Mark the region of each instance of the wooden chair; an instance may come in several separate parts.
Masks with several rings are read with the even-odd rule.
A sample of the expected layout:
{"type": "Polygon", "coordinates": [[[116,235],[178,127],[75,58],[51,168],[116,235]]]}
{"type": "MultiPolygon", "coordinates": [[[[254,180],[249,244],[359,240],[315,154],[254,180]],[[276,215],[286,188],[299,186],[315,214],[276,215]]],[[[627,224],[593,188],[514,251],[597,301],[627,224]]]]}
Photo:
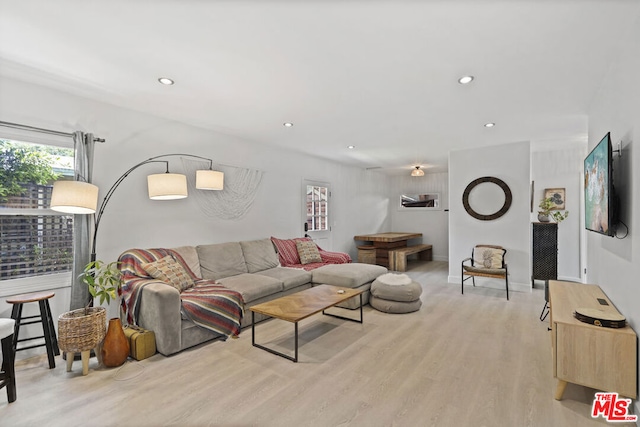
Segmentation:
{"type": "Polygon", "coordinates": [[[13,343],[15,323],[14,319],[8,319],[2,318],[0,321],[0,337],[2,349],[2,366],[0,372],[0,388],[6,387],[7,391],[8,402],[11,403],[15,401],[17,397],[16,391],[15,370],[14,366],[15,354],[13,347],[13,343]]]}
{"type": "Polygon", "coordinates": [[[494,245],[476,245],[472,251],[472,256],[463,260],[461,264],[461,290],[464,295],[464,282],[470,278],[472,279],[473,286],[475,286],[475,277],[481,277],[505,279],[507,301],[509,299],[508,276],[508,267],[504,260],[506,251],[503,247],[494,245]]]}

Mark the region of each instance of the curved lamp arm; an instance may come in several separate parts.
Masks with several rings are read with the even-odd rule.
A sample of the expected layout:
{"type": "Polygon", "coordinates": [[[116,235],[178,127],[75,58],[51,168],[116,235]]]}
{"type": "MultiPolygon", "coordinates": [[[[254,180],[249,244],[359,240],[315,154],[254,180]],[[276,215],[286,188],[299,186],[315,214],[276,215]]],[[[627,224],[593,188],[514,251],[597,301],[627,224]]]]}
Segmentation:
{"type": "Polygon", "coordinates": [[[133,166],[120,176],[110,188],[105,195],[97,211],[94,215],[94,229],[92,238],[91,261],[96,261],[96,239],[100,222],[109,201],[115,191],[124,180],[135,170],[144,165],[151,163],[165,163],[167,167],[167,173],[169,172],[168,167],[168,161],[162,160],[156,160],[161,158],[177,156],[185,156],[209,161],[209,170],[212,170],[212,159],[207,158],[195,155],[180,153],[174,153],[155,156],[145,160],[133,166]]]}

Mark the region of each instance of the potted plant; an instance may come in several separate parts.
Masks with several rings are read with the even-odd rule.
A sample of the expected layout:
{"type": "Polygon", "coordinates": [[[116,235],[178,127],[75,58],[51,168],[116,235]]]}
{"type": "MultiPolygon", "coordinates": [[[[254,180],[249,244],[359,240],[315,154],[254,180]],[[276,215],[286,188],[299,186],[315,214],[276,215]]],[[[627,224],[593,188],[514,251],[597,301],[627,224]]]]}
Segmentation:
{"type": "MultiPolygon", "coordinates": [[[[106,303],[110,304],[111,300],[118,300],[118,292],[123,282],[122,273],[118,268],[118,262],[106,263],[100,260],[96,260],[87,264],[83,272],[80,276],[83,282],[88,285],[90,294],[94,298],[98,298],[100,304],[106,303]]],[[[129,343],[124,333],[121,321],[119,317],[114,317],[109,320],[109,325],[101,348],[102,364],[108,367],[114,367],[122,365],[126,360],[129,354],[129,343]]]]}
{"type": "MultiPolygon", "coordinates": [[[[87,284],[90,293],[93,298],[98,298],[101,305],[106,301],[108,305],[112,299],[118,298],[118,291],[121,286],[123,281],[122,277],[122,273],[118,268],[118,263],[114,261],[108,264],[100,260],[96,260],[88,263],[85,267],[83,272],[79,276],[84,283],[87,284]]],[[[90,300],[87,306],[88,308],[92,301],[90,300]]]]}
{"type": "Polygon", "coordinates": [[[561,222],[568,217],[569,212],[565,211],[561,212],[561,211],[555,209],[556,205],[552,197],[542,199],[539,205],[540,210],[538,212],[538,220],[541,222],[549,222],[552,217],[557,224],[561,222]]]}
{"type": "MultiPolygon", "coordinates": [[[[59,317],[58,324],[59,335],[58,339],[60,348],[71,356],[67,355],[67,370],[70,371],[74,353],[81,353],[83,362],[83,375],[88,374],[88,359],[91,350],[95,349],[101,363],[107,366],[118,366],[125,362],[126,357],[117,365],[107,365],[104,360],[105,347],[99,348],[107,336],[106,323],[106,309],[100,306],[92,307],[93,298],[98,298],[101,305],[105,302],[109,303],[118,297],[117,293],[122,283],[122,275],[118,268],[116,262],[108,263],[97,260],[87,264],[79,277],[88,287],[92,297],[84,308],[74,310],[64,313],[59,317]]],[[[117,319],[120,332],[126,341],[119,318],[117,319]]],[[[117,329],[114,325],[112,334],[118,335],[117,329]]],[[[128,356],[128,342],[126,351],[128,356]]],[[[110,320],[109,324],[116,323],[110,320]]]]}

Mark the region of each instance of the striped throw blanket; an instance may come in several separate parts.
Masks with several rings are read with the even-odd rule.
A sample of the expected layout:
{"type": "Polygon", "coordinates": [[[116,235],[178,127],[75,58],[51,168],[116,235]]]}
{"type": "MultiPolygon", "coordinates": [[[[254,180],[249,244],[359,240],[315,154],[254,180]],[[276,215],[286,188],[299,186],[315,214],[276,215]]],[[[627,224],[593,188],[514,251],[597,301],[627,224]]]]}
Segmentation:
{"type": "Polygon", "coordinates": [[[189,268],[183,258],[175,251],[168,249],[133,249],[125,252],[119,258],[119,267],[123,274],[124,283],[120,291],[122,299],[121,308],[125,315],[128,323],[137,325],[141,298],[145,286],[152,283],[163,283],[153,278],[142,268],[142,264],[156,261],[170,255],[185,268],[195,282],[195,286],[180,293],[182,312],[197,325],[225,336],[239,336],[244,304],[241,294],[216,283],[211,280],[198,279],[189,268]]]}

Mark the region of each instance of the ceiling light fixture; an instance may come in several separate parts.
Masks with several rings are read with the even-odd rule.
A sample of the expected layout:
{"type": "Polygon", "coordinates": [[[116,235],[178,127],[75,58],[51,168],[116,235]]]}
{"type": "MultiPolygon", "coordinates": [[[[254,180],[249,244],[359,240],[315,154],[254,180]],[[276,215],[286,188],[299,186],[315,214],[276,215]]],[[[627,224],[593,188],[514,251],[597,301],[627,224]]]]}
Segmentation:
{"type": "Polygon", "coordinates": [[[347,148],[350,149],[354,149],[355,147],[355,145],[348,145],[347,148]]]}
{"type": "Polygon", "coordinates": [[[424,176],[424,171],[420,169],[421,167],[420,165],[416,165],[414,170],[412,170],[411,175],[413,177],[419,177],[424,176]]]}
{"type": "Polygon", "coordinates": [[[289,128],[293,126],[293,123],[289,122],[287,122],[283,123],[284,128],[285,127],[288,127],[289,128]]]}
{"type": "Polygon", "coordinates": [[[158,78],[158,80],[161,84],[166,85],[172,85],[175,83],[172,79],[164,77],[160,77],[162,78],[158,78]]]}
{"type": "Polygon", "coordinates": [[[458,83],[465,85],[473,81],[474,80],[474,76],[468,75],[466,76],[464,76],[458,79],[458,83]]]}
{"type": "Polygon", "coordinates": [[[487,123],[484,126],[484,127],[489,128],[491,128],[495,126],[495,123],[491,122],[487,123]]]}

